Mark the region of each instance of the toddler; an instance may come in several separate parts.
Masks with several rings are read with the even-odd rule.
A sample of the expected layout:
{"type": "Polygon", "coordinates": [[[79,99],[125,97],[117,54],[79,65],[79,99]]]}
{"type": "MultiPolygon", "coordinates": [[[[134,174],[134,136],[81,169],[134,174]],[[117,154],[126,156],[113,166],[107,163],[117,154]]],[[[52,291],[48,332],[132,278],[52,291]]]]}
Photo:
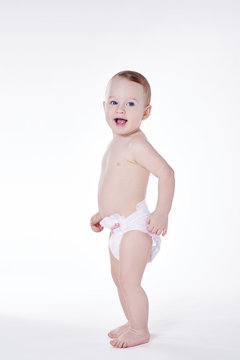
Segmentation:
{"type": "Polygon", "coordinates": [[[149,307],[147,295],[141,286],[141,281],[146,264],[152,261],[160,249],[161,237],[166,234],[168,226],[168,215],[171,208],[175,185],[174,171],[149,142],[147,138],[140,128],[141,122],[149,117],[151,109],[151,91],[150,86],[146,78],[138,72],[126,70],[118,73],[111,78],[108,83],[103,104],[107,123],[114,135],[103,156],[101,174],[98,187],[98,212],[91,217],[90,224],[93,231],[100,232],[105,228],[111,229],[108,244],[111,267],[111,273],[113,280],[116,285],[121,305],[127,320],[127,323],[109,332],[108,336],[113,339],[109,342],[113,347],[122,348],[135,346],[149,342],[150,338],[148,327],[148,317],[149,307]],[[146,201],[146,190],[150,173],[158,177],[158,198],[155,211],[150,213],[146,201]]]}

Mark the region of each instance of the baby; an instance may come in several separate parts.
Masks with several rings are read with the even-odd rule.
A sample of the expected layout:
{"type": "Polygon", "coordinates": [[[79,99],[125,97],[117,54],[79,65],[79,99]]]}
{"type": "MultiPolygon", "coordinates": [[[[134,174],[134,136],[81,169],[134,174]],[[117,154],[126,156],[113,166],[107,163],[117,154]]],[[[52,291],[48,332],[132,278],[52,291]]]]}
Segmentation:
{"type": "Polygon", "coordinates": [[[112,132],[113,137],[106,150],[102,160],[102,166],[98,189],[98,212],[91,217],[90,224],[93,231],[100,232],[106,227],[111,230],[108,242],[112,278],[116,285],[121,305],[127,319],[127,323],[109,332],[108,336],[112,338],[110,345],[119,348],[131,347],[149,342],[150,338],[148,327],[148,316],[149,308],[147,295],[141,286],[141,281],[146,264],[152,261],[160,249],[161,237],[166,234],[168,226],[168,215],[171,208],[175,185],[174,171],[149,142],[147,138],[140,128],[141,122],[149,117],[151,109],[151,91],[150,86],[146,78],[138,72],[125,70],[118,73],[111,78],[108,83],[103,104],[107,123],[112,132]],[[155,211],[150,213],[145,198],[150,172],[158,178],[158,199],[155,211]]]}

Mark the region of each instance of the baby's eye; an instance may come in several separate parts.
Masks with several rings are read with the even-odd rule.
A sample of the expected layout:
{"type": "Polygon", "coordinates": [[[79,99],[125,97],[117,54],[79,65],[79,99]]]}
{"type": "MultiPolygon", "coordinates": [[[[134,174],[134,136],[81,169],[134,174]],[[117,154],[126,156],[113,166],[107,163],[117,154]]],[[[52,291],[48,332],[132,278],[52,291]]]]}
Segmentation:
{"type": "Polygon", "coordinates": [[[110,104],[112,104],[112,102],[115,102],[116,104],[116,101],[111,101],[110,100],[110,104]]]}
{"type": "Polygon", "coordinates": [[[132,102],[128,102],[128,104],[133,104],[130,106],[134,106],[134,103],[132,102]]]}

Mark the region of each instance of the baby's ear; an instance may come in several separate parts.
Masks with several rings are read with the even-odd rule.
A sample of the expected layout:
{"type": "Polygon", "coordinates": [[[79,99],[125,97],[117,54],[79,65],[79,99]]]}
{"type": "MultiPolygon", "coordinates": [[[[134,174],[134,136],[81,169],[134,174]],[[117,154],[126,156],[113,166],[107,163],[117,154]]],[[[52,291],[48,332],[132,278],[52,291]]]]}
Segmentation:
{"type": "Polygon", "coordinates": [[[148,105],[145,109],[143,119],[144,120],[148,118],[150,114],[152,106],[150,105],[148,105]]]}

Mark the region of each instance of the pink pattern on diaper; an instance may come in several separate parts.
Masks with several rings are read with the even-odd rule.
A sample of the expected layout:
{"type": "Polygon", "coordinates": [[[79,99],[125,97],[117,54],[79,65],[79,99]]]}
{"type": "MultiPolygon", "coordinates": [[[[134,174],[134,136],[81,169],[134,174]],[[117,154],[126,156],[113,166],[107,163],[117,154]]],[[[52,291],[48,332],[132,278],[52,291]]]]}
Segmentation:
{"type": "Polygon", "coordinates": [[[111,227],[111,234],[113,234],[113,230],[119,227],[120,227],[120,223],[115,223],[113,227],[111,227]]]}

